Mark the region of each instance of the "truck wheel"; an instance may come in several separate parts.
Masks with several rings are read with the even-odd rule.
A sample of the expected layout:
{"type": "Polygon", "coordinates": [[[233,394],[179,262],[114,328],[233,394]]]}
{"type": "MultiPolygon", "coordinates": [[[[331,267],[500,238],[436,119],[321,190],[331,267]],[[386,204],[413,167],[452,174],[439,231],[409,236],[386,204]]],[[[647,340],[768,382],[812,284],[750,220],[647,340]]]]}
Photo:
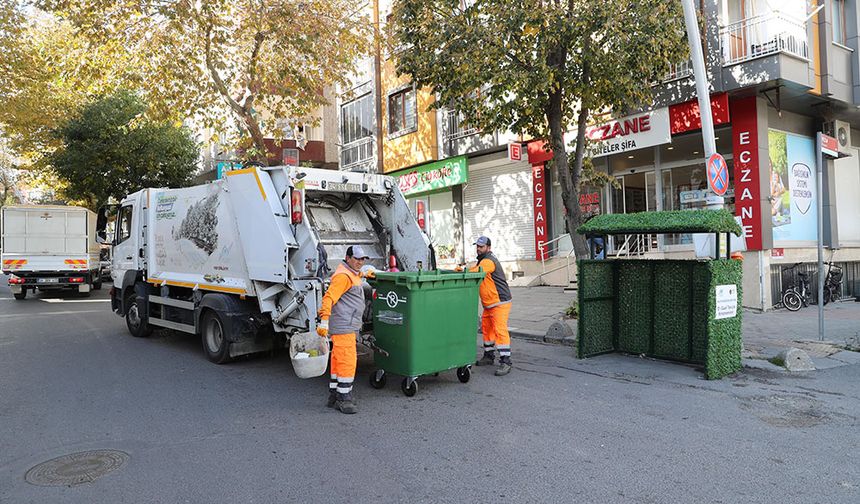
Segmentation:
{"type": "Polygon", "coordinates": [[[126,315],[126,320],[128,329],[132,336],[141,338],[144,337],[148,337],[152,332],[152,328],[141,315],[141,311],[139,305],[139,300],[133,294],[128,302],[128,307],[126,315]]]}
{"type": "Polygon", "coordinates": [[[219,315],[215,311],[207,310],[202,317],[201,334],[203,347],[207,357],[212,362],[218,364],[223,364],[230,360],[229,350],[230,344],[226,336],[226,332],[225,327],[219,315]]]}
{"type": "Polygon", "coordinates": [[[92,284],[92,290],[101,290],[103,284],[101,271],[99,271],[92,284]]]}
{"type": "Polygon", "coordinates": [[[27,291],[26,287],[22,287],[22,289],[21,293],[15,293],[13,297],[17,300],[23,300],[25,299],[27,295],[27,291]]]}

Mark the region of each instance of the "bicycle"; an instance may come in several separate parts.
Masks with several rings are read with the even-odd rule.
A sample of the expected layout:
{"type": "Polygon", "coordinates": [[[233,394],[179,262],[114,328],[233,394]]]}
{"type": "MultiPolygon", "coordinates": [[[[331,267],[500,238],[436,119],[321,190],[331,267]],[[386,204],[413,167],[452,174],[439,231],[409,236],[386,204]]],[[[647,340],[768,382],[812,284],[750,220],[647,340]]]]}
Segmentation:
{"type": "Polygon", "coordinates": [[[825,297],[823,301],[825,305],[832,301],[837,301],[841,297],[837,295],[841,292],[843,275],[842,268],[838,265],[828,261],[828,271],[825,280],[823,296],[825,297]]]}
{"type": "MultiPolygon", "coordinates": [[[[811,295],[809,279],[809,274],[798,270],[797,275],[799,281],[790,287],[784,290],[782,294],[782,304],[788,310],[793,312],[798,310],[802,307],[808,307],[811,301],[811,295]]],[[[795,270],[802,263],[797,263],[786,271],[795,270]]]]}

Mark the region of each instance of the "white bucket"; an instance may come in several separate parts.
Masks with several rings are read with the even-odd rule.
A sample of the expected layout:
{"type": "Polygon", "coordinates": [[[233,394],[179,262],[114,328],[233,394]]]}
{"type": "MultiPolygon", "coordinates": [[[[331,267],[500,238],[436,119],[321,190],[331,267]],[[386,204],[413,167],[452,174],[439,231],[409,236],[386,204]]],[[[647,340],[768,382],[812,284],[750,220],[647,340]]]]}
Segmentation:
{"type": "Polygon", "coordinates": [[[326,371],[328,365],[329,355],[329,345],[327,340],[322,338],[315,333],[302,333],[293,335],[290,339],[290,348],[289,352],[293,368],[296,374],[299,378],[311,378],[323,375],[326,371]],[[296,358],[297,354],[304,352],[308,352],[310,350],[317,350],[320,355],[313,357],[296,358]]]}

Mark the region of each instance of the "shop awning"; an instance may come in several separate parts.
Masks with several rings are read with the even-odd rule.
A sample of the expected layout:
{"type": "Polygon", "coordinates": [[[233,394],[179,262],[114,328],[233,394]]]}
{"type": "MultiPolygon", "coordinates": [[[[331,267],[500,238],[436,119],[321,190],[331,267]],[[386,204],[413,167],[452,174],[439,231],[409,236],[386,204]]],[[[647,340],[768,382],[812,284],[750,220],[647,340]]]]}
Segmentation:
{"type": "Polygon", "coordinates": [[[578,234],[589,235],[684,233],[732,233],[741,236],[741,228],[731,213],[724,209],[719,210],[692,210],[647,212],[624,214],[607,214],[595,216],[577,229],[578,234]]]}

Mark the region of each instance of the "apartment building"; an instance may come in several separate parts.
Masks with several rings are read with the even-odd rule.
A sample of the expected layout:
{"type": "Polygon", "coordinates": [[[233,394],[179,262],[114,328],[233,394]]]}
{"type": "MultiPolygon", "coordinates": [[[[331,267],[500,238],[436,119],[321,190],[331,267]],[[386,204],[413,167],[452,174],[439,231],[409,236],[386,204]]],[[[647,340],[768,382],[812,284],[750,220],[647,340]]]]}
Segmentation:
{"type": "MultiPolygon", "coordinates": [[[[860,21],[855,3],[842,0],[704,0],[698,4],[703,22],[703,41],[718,151],[727,159],[732,177],[724,205],[742,218],[746,246],[744,298],[747,306],[768,310],[779,302],[780,292],[798,270],[809,269],[816,256],[817,198],[823,198],[826,258],[844,266],[843,294],[860,295],[860,54],[857,40],[860,21]],[[823,130],[838,138],[842,159],[826,161],[823,195],[815,194],[815,132],[823,130]]],[[[436,249],[441,265],[459,262],[472,256],[471,239],[482,233],[494,239],[494,248],[511,276],[564,284],[568,271],[545,276],[546,260],[564,265],[571,254],[558,181],[542,165],[547,160],[540,143],[501,132],[479,131],[465,123],[455,110],[426,111],[435,97],[395,74],[393,65],[382,49],[365,66],[353,89],[339,91],[341,169],[379,172],[396,176],[436,249]],[[510,144],[522,146],[520,161],[507,153],[510,144]]],[[[607,117],[588,128],[594,165],[617,179],[619,186],[585,189],[580,202],[587,212],[629,213],[650,210],[680,210],[704,207],[707,192],[701,124],[690,62],[681,62],[660,83],[651,83],[654,103],[625,117],[607,117]]],[[[622,236],[610,239],[608,253],[689,257],[694,255],[694,236],[677,235],[640,240],[622,236]]],[[[384,25],[390,1],[380,0],[374,4],[380,25],[384,25]]]]}
{"type": "MultiPolygon", "coordinates": [[[[746,249],[744,265],[744,305],[764,310],[779,304],[781,290],[796,279],[797,271],[811,270],[816,257],[817,201],[823,199],[826,260],[840,263],[844,267],[843,295],[860,295],[860,54],[858,50],[858,15],[855,3],[842,0],[811,1],[723,0],[703,2],[705,60],[709,79],[717,148],[730,165],[731,181],[724,205],[742,218],[746,249]],[[843,158],[825,161],[822,195],[815,190],[816,157],[815,134],[821,130],[837,138],[843,158]]],[[[590,196],[601,212],[626,213],[650,210],[679,210],[704,207],[707,189],[699,113],[690,63],[682,63],[654,87],[654,105],[625,117],[612,118],[589,129],[589,137],[595,140],[594,163],[617,179],[621,187],[596,189],[590,196]],[[643,119],[648,128],[633,128],[643,119]]],[[[610,253],[668,256],[692,256],[694,238],[688,234],[634,241],[629,237],[616,237],[607,245],[610,253]]]]}
{"type": "MultiPolygon", "coordinates": [[[[381,172],[396,177],[420,224],[431,238],[439,266],[452,266],[474,256],[472,241],[479,235],[489,235],[494,241],[493,248],[511,276],[523,276],[529,273],[537,274],[531,166],[524,155],[521,161],[510,161],[507,152],[509,142],[520,143],[522,139],[506,132],[482,132],[465,124],[457,112],[444,109],[428,110],[436,97],[426,89],[419,89],[405,76],[397,76],[394,64],[384,48],[380,48],[375,57],[363,62],[351,88],[338,91],[338,102],[341,129],[339,138],[341,170],[381,172]]],[[[382,30],[391,9],[391,0],[377,0],[371,6],[382,30]]]]}

